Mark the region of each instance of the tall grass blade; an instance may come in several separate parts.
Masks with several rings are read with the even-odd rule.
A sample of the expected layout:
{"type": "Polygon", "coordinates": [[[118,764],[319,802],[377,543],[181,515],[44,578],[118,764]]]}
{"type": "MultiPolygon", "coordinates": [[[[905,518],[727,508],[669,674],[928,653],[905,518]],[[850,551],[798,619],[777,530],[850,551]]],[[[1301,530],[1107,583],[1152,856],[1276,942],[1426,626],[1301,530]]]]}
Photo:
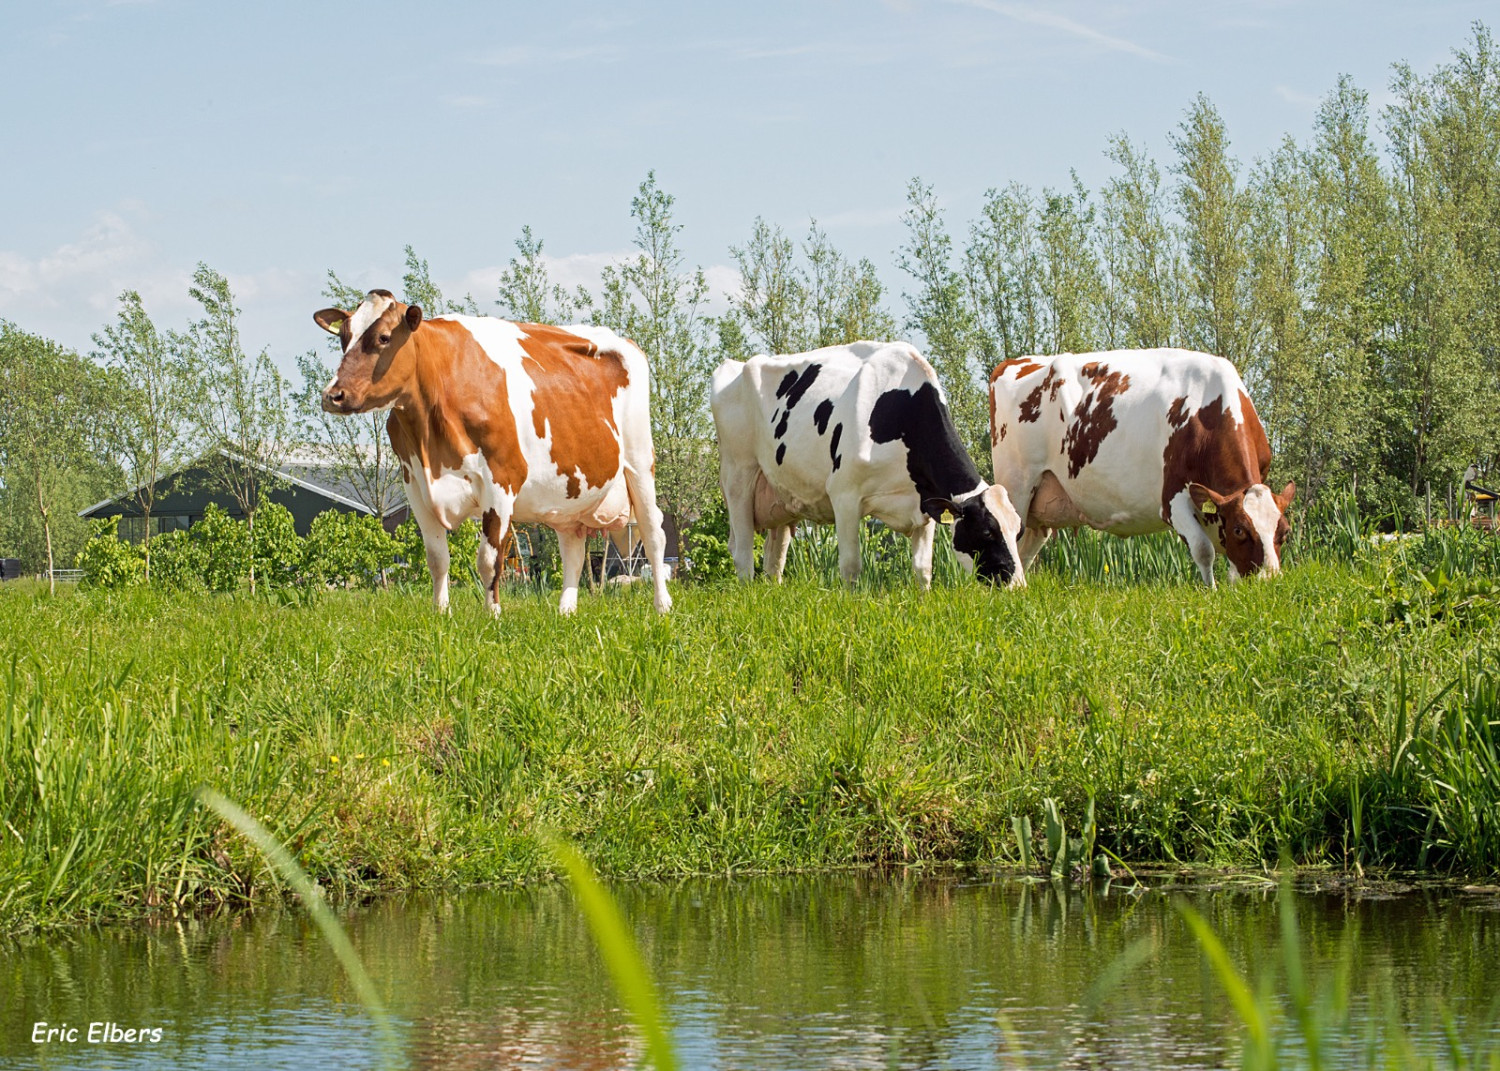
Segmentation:
{"type": "Polygon", "coordinates": [[[294,889],[328,945],[340,961],[361,1002],[380,1030],[387,1047],[387,1062],[394,1058],[399,1042],[382,1001],[343,928],[312,881],[283,845],[252,817],[230,800],[208,787],[200,787],[195,794],[197,799],[216,813],[248,839],[279,875],[294,889]]]}
{"type": "Polygon", "coordinates": [[[1251,1052],[1258,1054],[1264,1059],[1270,1056],[1270,1030],[1267,1016],[1248,986],[1231,961],[1225,947],[1204,918],[1190,906],[1181,905],[1178,910],[1189,926],[1200,948],[1209,961],[1219,981],[1249,1035],[1251,1052]]]}
{"type": "Polygon", "coordinates": [[[675,1071],[677,1062],[669,1034],[665,1027],[654,982],[614,901],[598,881],[589,862],[570,844],[558,838],[548,838],[547,842],[553,855],[567,872],[574,895],[578,898],[596,943],[607,965],[618,993],[646,1044],[647,1059],[659,1071],[675,1071]]]}

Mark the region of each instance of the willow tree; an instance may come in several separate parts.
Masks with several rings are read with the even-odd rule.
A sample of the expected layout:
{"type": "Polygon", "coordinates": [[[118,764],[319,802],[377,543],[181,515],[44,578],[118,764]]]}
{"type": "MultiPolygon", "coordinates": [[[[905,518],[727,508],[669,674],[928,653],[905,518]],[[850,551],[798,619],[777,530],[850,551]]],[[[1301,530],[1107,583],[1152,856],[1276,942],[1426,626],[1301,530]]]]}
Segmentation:
{"type": "MultiPolygon", "coordinates": [[[[243,347],[239,314],[229,282],[223,275],[200,262],[194,273],[189,295],[198,303],[203,315],[190,323],[185,333],[172,335],[172,347],[197,380],[196,402],[190,416],[199,438],[209,449],[201,458],[209,483],[232,498],[247,521],[253,546],[256,514],[269,491],[284,482],[279,471],[291,447],[288,387],[265,349],[252,356],[243,347]]],[[[252,554],[249,578],[252,592],[257,584],[252,554]]]]}
{"type": "Polygon", "coordinates": [[[195,445],[189,415],[195,387],[190,367],[149,317],[138,292],[129,289],[120,295],[116,322],[93,336],[94,358],[112,371],[117,387],[116,404],[110,407],[107,431],[113,451],[142,515],[145,576],[149,582],[151,522],[161,480],[173,466],[186,459],[195,445]]]}
{"type": "Polygon", "coordinates": [[[688,269],[677,239],[681,228],[673,219],[674,197],[661,189],[652,170],[631,201],[636,256],[604,270],[600,300],[592,309],[593,320],[637,342],[647,358],[652,378],[651,406],[658,494],[661,504],[681,525],[696,520],[716,496],[718,469],[706,391],[715,361],[710,320],[703,314],[709,288],[701,268],[688,269]]]}

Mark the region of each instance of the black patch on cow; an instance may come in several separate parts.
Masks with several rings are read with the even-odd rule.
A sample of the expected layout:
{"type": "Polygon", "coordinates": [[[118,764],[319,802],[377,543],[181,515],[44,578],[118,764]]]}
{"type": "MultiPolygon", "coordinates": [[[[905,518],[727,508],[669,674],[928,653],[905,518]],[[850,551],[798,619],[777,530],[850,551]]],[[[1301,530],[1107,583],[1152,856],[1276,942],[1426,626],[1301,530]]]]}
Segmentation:
{"type": "Polygon", "coordinates": [[[775,458],[777,466],[783,464],[784,458],[786,451],[786,444],[783,443],[778,445],[775,458]]]}
{"type": "Polygon", "coordinates": [[[886,443],[900,439],[907,449],[907,469],[927,513],[936,519],[942,512],[942,507],[928,508],[926,504],[933,499],[948,499],[971,492],[982,483],[979,473],[961,442],[946,407],[933,384],[925,383],[915,392],[899,389],[888,390],[877,399],[871,412],[870,431],[874,443],[886,443]]]}
{"type": "Polygon", "coordinates": [[[808,365],[800,374],[794,370],[786,372],[775,393],[777,398],[785,398],[785,406],[780,420],[775,429],[775,437],[779,438],[783,436],[787,429],[791,411],[797,404],[818,376],[822,368],[818,363],[808,365]]]}
{"type": "Polygon", "coordinates": [[[819,435],[826,434],[827,426],[832,414],[834,406],[831,399],[824,399],[816,408],[814,414],[814,421],[819,435]]]}
{"type": "Polygon", "coordinates": [[[832,463],[832,471],[837,472],[841,464],[841,456],[838,451],[842,430],[842,422],[835,426],[830,442],[830,455],[832,463]]]}

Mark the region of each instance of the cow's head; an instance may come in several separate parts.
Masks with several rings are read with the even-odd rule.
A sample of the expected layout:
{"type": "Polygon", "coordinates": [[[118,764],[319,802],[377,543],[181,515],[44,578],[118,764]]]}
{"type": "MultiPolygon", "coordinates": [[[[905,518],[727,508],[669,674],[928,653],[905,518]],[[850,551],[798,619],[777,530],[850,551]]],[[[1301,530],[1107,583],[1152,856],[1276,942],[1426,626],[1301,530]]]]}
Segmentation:
{"type": "Polygon", "coordinates": [[[1243,491],[1223,496],[1200,483],[1190,483],[1187,489],[1202,518],[1230,563],[1233,576],[1248,576],[1259,572],[1263,577],[1280,573],[1280,552],[1290,526],[1286,515],[1295,495],[1295,482],[1289,482],[1280,494],[1273,493],[1265,484],[1255,484],[1243,491]]]}
{"type": "Polygon", "coordinates": [[[409,362],[397,359],[402,347],[422,322],[423,314],[419,306],[401,304],[387,290],[372,290],[355,310],[348,312],[333,307],[314,313],[314,321],[329,333],[339,335],[344,355],[335,375],[322,394],[322,407],[329,412],[347,414],[388,408],[396,402],[410,375],[409,362]]]}
{"type": "Polygon", "coordinates": [[[954,515],[953,546],[965,570],[993,584],[1005,584],[1012,587],[1022,587],[1025,583],[1016,542],[1023,532],[1023,524],[1005,489],[998,485],[991,485],[981,493],[970,497],[961,503],[939,498],[930,499],[923,505],[927,513],[937,519],[946,510],[954,515]]]}

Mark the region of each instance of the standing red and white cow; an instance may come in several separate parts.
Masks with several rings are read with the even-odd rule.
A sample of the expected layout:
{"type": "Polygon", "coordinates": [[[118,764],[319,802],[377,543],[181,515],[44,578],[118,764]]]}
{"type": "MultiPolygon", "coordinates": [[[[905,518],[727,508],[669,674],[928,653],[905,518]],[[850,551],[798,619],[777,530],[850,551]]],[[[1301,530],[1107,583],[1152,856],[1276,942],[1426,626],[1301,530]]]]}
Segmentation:
{"type": "Polygon", "coordinates": [[[340,337],[345,355],[321,402],[326,410],[346,414],[390,409],[387,430],[399,459],[410,507],[422,533],[437,609],[448,608],[449,531],[472,516],[483,519],[478,564],[490,611],[498,613],[499,551],[512,523],[545,523],[558,533],[564,576],[559,612],[574,612],[588,529],[619,530],[635,517],[652,571],[657,611],[671,609],[663,561],[662,516],[656,502],[646,359],[635,345],[606,329],[587,326],[558,327],[471,316],[450,316],[424,320],[421,308],[402,304],[386,290],[372,290],[356,310],[324,309],[314,314],[315,323],[340,337]]]}
{"type": "Polygon", "coordinates": [[[1215,551],[1227,556],[1230,580],[1259,572],[1263,576],[1280,572],[1280,548],[1289,529],[1285,514],[1295,494],[1294,482],[1274,494],[1266,484],[1272,454],[1264,430],[1234,365],[1220,357],[1179,349],[1150,349],[1011,359],[994,368],[990,384],[990,424],[994,473],[1025,518],[1026,534],[1019,549],[1026,569],[1054,529],[1087,526],[1125,537],[1171,528],[1186,542],[1203,581],[1212,586],[1215,551]]]}

